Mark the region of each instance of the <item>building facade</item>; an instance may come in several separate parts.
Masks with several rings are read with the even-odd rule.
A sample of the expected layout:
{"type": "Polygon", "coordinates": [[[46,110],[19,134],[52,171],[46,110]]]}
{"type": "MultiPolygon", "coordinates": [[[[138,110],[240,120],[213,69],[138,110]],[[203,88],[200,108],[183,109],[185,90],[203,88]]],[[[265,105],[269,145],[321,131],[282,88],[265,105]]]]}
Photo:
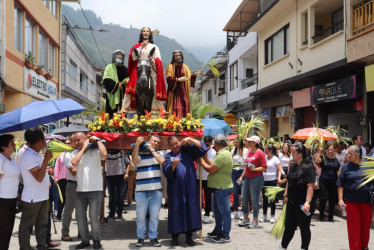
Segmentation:
{"type": "Polygon", "coordinates": [[[17,108],[21,107],[34,101],[54,99],[58,99],[59,83],[58,58],[60,42],[59,30],[60,24],[60,1],[54,0],[38,0],[34,1],[16,0],[10,0],[6,1],[2,1],[2,19],[4,23],[3,28],[2,36],[4,56],[4,60],[1,60],[2,77],[7,86],[3,91],[3,102],[5,105],[3,112],[8,112],[17,108]]]}

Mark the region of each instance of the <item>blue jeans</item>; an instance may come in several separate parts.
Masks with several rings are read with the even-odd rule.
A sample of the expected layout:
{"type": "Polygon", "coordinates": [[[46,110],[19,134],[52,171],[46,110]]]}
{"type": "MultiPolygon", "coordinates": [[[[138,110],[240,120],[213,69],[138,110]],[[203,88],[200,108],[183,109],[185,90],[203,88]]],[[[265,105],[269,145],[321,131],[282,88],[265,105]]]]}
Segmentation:
{"type": "Polygon", "coordinates": [[[249,194],[251,197],[253,209],[253,220],[257,220],[258,219],[259,209],[259,202],[261,190],[264,182],[264,178],[263,175],[261,175],[251,178],[245,178],[245,180],[242,189],[242,201],[243,215],[247,217],[249,213],[248,206],[249,194]]]}
{"type": "Polygon", "coordinates": [[[155,190],[151,191],[141,191],[135,193],[136,201],[137,230],[137,239],[145,239],[146,233],[146,219],[147,211],[149,211],[150,218],[149,222],[149,226],[148,237],[151,239],[157,239],[158,235],[159,212],[161,207],[162,201],[162,190],[155,190]]]}
{"type": "Polygon", "coordinates": [[[221,189],[214,189],[213,194],[213,204],[212,206],[215,219],[215,225],[216,223],[214,230],[216,233],[220,233],[224,235],[224,236],[228,236],[231,230],[231,223],[230,202],[230,196],[232,192],[231,188],[223,190],[221,189]]]}
{"type": "Polygon", "coordinates": [[[237,170],[233,169],[232,172],[232,180],[233,184],[234,200],[233,209],[234,211],[238,211],[239,200],[239,196],[242,186],[237,183],[237,181],[243,173],[244,169],[237,170]]]}

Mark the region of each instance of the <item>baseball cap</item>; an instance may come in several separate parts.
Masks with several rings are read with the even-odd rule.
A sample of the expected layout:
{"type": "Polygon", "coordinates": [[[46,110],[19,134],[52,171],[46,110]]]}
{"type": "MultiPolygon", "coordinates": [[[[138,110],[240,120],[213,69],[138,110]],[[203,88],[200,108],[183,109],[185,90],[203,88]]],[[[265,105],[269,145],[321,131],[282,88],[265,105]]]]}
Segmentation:
{"type": "Polygon", "coordinates": [[[226,138],[223,134],[219,134],[215,136],[214,142],[215,142],[221,145],[223,144],[227,144],[226,138]]]}
{"type": "Polygon", "coordinates": [[[244,138],[249,142],[251,141],[257,143],[255,144],[260,144],[261,140],[259,136],[252,136],[248,138],[244,138]]]}

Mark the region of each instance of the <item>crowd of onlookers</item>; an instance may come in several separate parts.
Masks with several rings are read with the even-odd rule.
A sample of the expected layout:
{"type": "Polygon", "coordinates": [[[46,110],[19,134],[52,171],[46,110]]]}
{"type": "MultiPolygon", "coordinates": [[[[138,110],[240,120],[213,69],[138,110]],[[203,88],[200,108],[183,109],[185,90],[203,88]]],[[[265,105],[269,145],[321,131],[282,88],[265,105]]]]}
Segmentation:
{"type": "Polygon", "coordinates": [[[136,221],[137,247],[143,247],[147,236],[154,247],[161,247],[158,237],[159,212],[162,206],[168,209],[168,232],[171,236],[171,246],[179,245],[179,234],[185,234],[187,245],[194,246],[193,232],[202,229],[202,223],[210,223],[211,211],[214,215],[215,229],[207,235],[213,242],[226,243],[231,241],[230,236],[232,219],[240,220],[238,226],[253,229],[259,228],[259,223],[275,223],[276,201],[282,201],[287,204],[285,226],[280,249],[286,249],[293,237],[295,230],[299,227],[302,239],[301,249],[308,249],[311,237],[310,224],[318,200],[319,219],[333,222],[336,204],[346,215],[350,249],[367,249],[372,215],[372,182],[357,188],[362,182],[361,162],[366,160],[363,156],[373,156],[374,151],[368,143],[364,144],[361,136],[353,136],[351,146],[331,141],[322,146],[308,148],[300,141],[293,142],[286,134],[281,142],[267,144],[263,148],[260,137],[254,136],[228,141],[224,135],[207,136],[201,141],[188,137],[182,140],[175,135],[168,138],[169,150],[159,150],[161,139],[158,135],[152,135],[147,142],[144,137],[138,137],[132,150],[125,152],[121,150],[107,150],[99,138],[79,132],[72,135],[65,143],[73,147],[75,151],[62,153],[53,164],[48,164],[53,154],[48,150],[41,154],[46,146],[44,134],[39,128],[27,129],[24,136],[26,142],[13,158],[16,151],[13,136],[8,134],[0,135],[0,212],[4,219],[0,226],[0,249],[8,249],[17,209],[21,206],[22,212],[18,235],[20,249],[31,249],[30,234],[34,229],[38,249],[57,247],[61,243],[52,241],[50,233],[52,220],[62,223],[61,241],[71,241],[70,228],[74,210],[81,241],[75,249],[89,248],[91,239],[95,250],[102,247],[99,226],[99,218],[103,194],[102,161],[105,161],[106,186],[109,198],[109,213],[105,220],[122,219],[126,208],[136,201],[136,221]],[[273,202],[266,197],[264,187],[285,187],[273,202]],[[202,185],[203,205],[204,213],[202,218],[200,210],[200,178],[202,185]],[[91,233],[89,233],[87,215],[91,224],[91,233]],[[325,207],[328,202],[329,209],[326,218],[325,207]],[[23,189],[18,188],[21,181],[23,189]],[[248,217],[252,210],[252,218],[248,217]]]}

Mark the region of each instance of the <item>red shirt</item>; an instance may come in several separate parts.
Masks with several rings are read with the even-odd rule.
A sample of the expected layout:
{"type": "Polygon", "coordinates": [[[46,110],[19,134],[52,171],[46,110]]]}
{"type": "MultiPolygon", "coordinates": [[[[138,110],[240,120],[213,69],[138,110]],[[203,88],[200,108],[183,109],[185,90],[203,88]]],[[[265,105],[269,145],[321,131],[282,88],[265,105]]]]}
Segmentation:
{"type": "MultiPolygon", "coordinates": [[[[248,162],[256,166],[254,167],[257,168],[262,167],[267,168],[266,158],[264,152],[260,149],[257,150],[257,151],[253,153],[253,152],[249,150],[247,157],[244,162],[248,162]]],[[[255,172],[250,170],[247,165],[247,167],[245,169],[245,176],[248,178],[252,178],[263,174],[263,172],[255,172]]]]}

